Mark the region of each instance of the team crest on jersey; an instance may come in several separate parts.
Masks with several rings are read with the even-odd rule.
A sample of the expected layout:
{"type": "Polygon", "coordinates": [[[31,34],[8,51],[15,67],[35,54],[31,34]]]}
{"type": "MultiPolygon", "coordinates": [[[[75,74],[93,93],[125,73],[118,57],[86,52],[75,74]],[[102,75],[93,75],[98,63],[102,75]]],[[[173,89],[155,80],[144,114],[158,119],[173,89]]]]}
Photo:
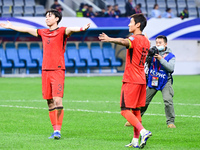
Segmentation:
{"type": "Polygon", "coordinates": [[[129,38],[132,42],[134,39],[134,37],[129,37],[129,38]]]}

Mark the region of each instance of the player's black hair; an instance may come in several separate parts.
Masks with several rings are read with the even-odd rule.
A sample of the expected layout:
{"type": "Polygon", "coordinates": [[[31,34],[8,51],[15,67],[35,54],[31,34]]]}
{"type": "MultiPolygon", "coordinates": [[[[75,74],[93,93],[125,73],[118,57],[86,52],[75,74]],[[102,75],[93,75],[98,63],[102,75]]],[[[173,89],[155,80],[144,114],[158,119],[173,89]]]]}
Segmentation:
{"type": "Polygon", "coordinates": [[[141,13],[137,13],[139,14],[134,14],[130,17],[134,19],[135,23],[135,24],[140,23],[140,29],[142,32],[145,27],[146,27],[147,21],[146,17],[141,13]]]}
{"type": "Polygon", "coordinates": [[[163,39],[166,44],[167,42],[167,37],[163,35],[160,35],[155,38],[157,39],[163,39]]]}
{"type": "Polygon", "coordinates": [[[45,14],[45,16],[49,13],[55,15],[55,17],[58,17],[59,19],[57,22],[58,25],[62,18],[62,15],[58,10],[54,9],[49,9],[51,10],[47,10],[45,14]]]}

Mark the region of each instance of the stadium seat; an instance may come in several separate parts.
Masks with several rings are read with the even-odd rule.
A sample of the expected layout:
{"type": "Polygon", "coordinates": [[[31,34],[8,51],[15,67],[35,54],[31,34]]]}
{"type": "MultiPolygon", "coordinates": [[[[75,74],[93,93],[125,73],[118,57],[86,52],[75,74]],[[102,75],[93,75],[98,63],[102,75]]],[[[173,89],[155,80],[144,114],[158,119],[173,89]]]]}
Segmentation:
{"type": "Polygon", "coordinates": [[[75,66],[75,73],[78,73],[78,68],[82,67],[86,67],[86,63],[82,60],[80,58],[78,50],[77,51],[76,47],[74,43],[68,43],[66,47],[68,47],[66,49],[67,55],[70,61],[71,60],[74,62],[75,66]]]}
{"type": "Polygon", "coordinates": [[[20,43],[19,45],[18,43],[18,48],[19,58],[20,60],[25,62],[26,66],[26,73],[29,74],[29,68],[36,68],[38,67],[36,61],[32,60],[34,61],[32,61],[29,50],[27,46],[28,45],[24,43],[20,43]]]}
{"type": "Polygon", "coordinates": [[[33,6],[24,6],[24,16],[33,16],[34,12],[34,10],[33,6]]]}
{"type": "Polygon", "coordinates": [[[13,9],[13,17],[15,17],[22,16],[23,12],[22,6],[14,6],[13,9]]]}
{"type": "Polygon", "coordinates": [[[165,0],[157,0],[157,5],[158,3],[159,7],[163,7],[166,8],[166,4],[165,0]]]}
{"type": "Polygon", "coordinates": [[[101,73],[101,67],[109,67],[110,65],[109,61],[108,60],[104,60],[104,59],[101,47],[100,47],[99,43],[92,43],[91,46],[91,52],[92,58],[93,60],[97,60],[99,68],[99,73],[101,73]]]}
{"type": "Polygon", "coordinates": [[[66,71],[68,67],[73,67],[74,65],[73,61],[71,60],[69,60],[69,59],[66,52],[64,54],[65,63],[66,71]]]}
{"type": "Polygon", "coordinates": [[[104,58],[110,61],[110,64],[112,68],[112,73],[113,71],[113,67],[117,67],[122,65],[122,60],[118,58],[116,60],[115,53],[115,49],[113,49],[111,43],[103,43],[102,47],[104,58]]]}
{"type": "Polygon", "coordinates": [[[14,1],[14,6],[24,6],[24,1],[22,0],[14,0],[13,3],[14,1]]]}
{"type": "Polygon", "coordinates": [[[24,0],[25,7],[26,6],[35,6],[35,1],[33,0],[24,0]]]}
{"type": "Polygon", "coordinates": [[[5,51],[2,46],[1,44],[0,46],[0,58],[1,72],[2,76],[5,72],[5,68],[12,68],[12,63],[11,62],[7,60],[5,53],[5,51]]]}
{"type": "Polygon", "coordinates": [[[36,5],[35,8],[35,16],[39,16],[38,17],[42,16],[43,17],[45,13],[45,10],[43,5],[36,5]]]}
{"type": "Polygon", "coordinates": [[[177,0],[177,6],[183,8],[187,6],[186,1],[184,0],[177,0]]]}
{"type": "Polygon", "coordinates": [[[97,61],[96,60],[92,60],[91,54],[89,49],[86,43],[79,43],[79,47],[78,45],[79,49],[80,58],[81,60],[85,60],[85,61],[87,65],[87,73],[90,73],[90,67],[97,67],[98,65],[97,61]]]}
{"type": "Polygon", "coordinates": [[[13,1],[11,0],[3,0],[3,6],[13,6],[13,1]]]}
{"type": "Polygon", "coordinates": [[[32,60],[34,60],[38,63],[37,64],[39,70],[39,74],[41,74],[42,63],[43,59],[42,51],[38,43],[31,43],[30,46],[30,52],[32,60]]]}
{"type": "Polygon", "coordinates": [[[2,9],[2,17],[11,17],[12,11],[12,7],[8,6],[3,6],[2,9]]]}
{"type": "Polygon", "coordinates": [[[19,58],[17,50],[15,47],[16,46],[12,43],[6,43],[6,55],[8,60],[12,61],[13,65],[14,68],[12,69],[19,68],[25,68],[25,63],[24,62],[19,60],[19,58]]]}
{"type": "Polygon", "coordinates": [[[3,5],[1,0],[0,1],[0,9],[2,5],[3,5]]]}
{"type": "Polygon", "coordinates": [[[193,17],[197,18],[198,17],[197,12],[197,11],[196,7],[190,7],[189,9],[188,7],[189,17],[193,17]]]}

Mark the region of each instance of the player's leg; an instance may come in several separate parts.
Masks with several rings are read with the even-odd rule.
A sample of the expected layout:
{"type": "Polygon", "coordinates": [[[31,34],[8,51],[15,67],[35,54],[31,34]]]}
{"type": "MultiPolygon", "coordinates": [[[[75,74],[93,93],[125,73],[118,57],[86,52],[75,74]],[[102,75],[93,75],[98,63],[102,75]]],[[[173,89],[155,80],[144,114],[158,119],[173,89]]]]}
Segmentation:
{"type": "MultiPolygon", "coordinates": [[[[142,149],[146,143],[147,139],[152,135],[151,132],[145,129],[144,128],[141,123],[141,117],[138,117],[137,119],[136,115],[131,112],[129,108],[137,109],[140,107],[145,105],[146,95],[146,85],[141,85],[126,83],[125,82],[122,86],[121,99],[121,115],[134,127],[138,130],[142,137],[141,140],[142,138],[140,146],[142,149]]],[[[133,148],[134,144],[134,143],[131,142],[130,145],[131,143],[133,148]]],[[[138,111],[137,115],[139,114],[140,116],[140,111],[138,111]]]]}
{"type": "Polygon", "coordinates": [[[165,112],[167,120],[166,122],[168,126],[168,128],[176,128],[176,126],[174,124],[175,117],[175,113],[173,103],[173,99],[174,93],[171,83],[170,79],[165,86],[162,91],[162,94],[165,106],[165,112]]]}
{"type": "MultiPolygon", "coordinates": [[[[157,90],[147,87],[146,92],[146,102],[144,107],[141,107],[140,112],[141,110],[141,116],[143,116],[147,109],[150,103],[157,92],[157,90]]],[[[127,123],[126,121],[125,126],[133,126],[128,122],[127,123]]]]}
{"type": "Polygon", "coordinates": [[[57,121],[56,119],[56,127],[54,131],[54,139],[59,139],[61,137],[61,133],[60,135],[63,120],[64,112],[62,101],[63,93],[64,89],[64,85],[65,71],[63,70],[55,70],[57,71],[53,71],[52,76],[52,81],[51,79],[52,87],[52,91],[53,99],[55,103],[56,107],[55,106],[56,117],[57,121]]]}
{"type": "MultiPolygon", "coordinates": [[[[56,117],[56,113],[55,108],[56,106],[53,99],[52,94],[52,90],[50,78],[50,71],[44,71],[43,69],[42,74],[42,92],[43,98],[47,100],[47,104],[49,109],[49,115],[50,119],[53,129],[55,129],[56,121],[57,120],[56,117]]],[[[53,133],[52,136],[48,137],[50,138],[54,138],[54,137],[53,133]]]]}
{"type": "Polygon", "coordinates": [[[141,116],[143,116],[147,109],[150,103],[157,92],[158,91],[152,88],[147,87],[146,90],[146,102],[144,107],[141,107],[141,116]]]}

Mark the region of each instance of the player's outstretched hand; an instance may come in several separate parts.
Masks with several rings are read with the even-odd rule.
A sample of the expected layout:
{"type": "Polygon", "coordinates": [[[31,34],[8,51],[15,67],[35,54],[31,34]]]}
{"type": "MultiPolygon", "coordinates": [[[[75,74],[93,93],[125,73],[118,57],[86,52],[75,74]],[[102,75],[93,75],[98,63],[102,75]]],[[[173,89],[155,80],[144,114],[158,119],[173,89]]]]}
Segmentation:
{"type": "Polygon", "coordinates": [[[9,29],[13,26],[12,25],[10,21],[6,21],[9,22],[7,24],[1,23],[0,24],[1,27],[9,29]]]}
{"type": "Polygon", "coordinates": [[[90,23],[86,25],[81,28],[81,31],[85,31],[90,27],[90,23]]]}
{"type": "Polygon", "coordinates": [[[101,34],[100,33],[98,38],[100,38],[98,39],[104,42],[109,42],[109,37],[104,33],[101,34]]]}

